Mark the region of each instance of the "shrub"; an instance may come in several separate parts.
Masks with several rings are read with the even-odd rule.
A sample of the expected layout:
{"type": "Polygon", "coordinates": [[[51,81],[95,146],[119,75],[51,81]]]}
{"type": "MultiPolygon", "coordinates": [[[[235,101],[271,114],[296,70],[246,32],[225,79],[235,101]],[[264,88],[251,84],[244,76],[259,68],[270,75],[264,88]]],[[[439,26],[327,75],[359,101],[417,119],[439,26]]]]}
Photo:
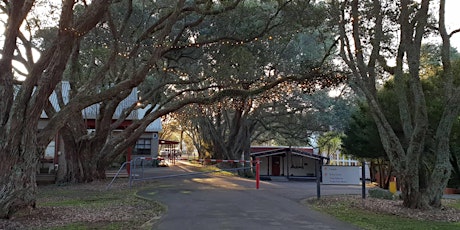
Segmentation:
{"type": "Polygon", "coordinates": [[[368,192],[370,197],[375,198],[382,199],[393,200],[395,198],[394,194],[386,190],[379,188],[370,188],[368,192]]]}

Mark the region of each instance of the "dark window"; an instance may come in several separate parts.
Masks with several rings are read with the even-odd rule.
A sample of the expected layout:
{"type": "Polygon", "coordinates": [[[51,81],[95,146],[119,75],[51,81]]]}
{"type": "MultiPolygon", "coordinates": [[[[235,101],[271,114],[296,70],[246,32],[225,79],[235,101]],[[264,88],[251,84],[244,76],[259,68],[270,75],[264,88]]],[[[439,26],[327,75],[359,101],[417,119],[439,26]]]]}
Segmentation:
{"type": "Polygon", "coordinates": [[[138,154],[146,155],[150,154],[151,146],[151,140],[149,139],[139,139],[136,143],[135,149],[135,153],[138,154]]]}

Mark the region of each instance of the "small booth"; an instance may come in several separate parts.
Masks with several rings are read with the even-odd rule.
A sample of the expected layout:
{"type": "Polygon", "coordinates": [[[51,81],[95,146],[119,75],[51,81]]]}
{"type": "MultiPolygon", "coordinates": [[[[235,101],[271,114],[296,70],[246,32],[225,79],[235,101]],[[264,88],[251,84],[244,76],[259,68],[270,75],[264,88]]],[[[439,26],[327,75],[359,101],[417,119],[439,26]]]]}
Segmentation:
{"type": "Polygon", "coordinates": [[[261,146],[259,147],[251,147],[251,157],[254,159],[258,159],[261,161],[260,166],[260,175],[262,179],[272,179],[275,177],[284,177],[290,180],[315,180],[317,176],[321,176],[320,171],[320,166],[329,162],[329,158],[319,155],[313,153],[313,147],[271,147],[261,146]]]}

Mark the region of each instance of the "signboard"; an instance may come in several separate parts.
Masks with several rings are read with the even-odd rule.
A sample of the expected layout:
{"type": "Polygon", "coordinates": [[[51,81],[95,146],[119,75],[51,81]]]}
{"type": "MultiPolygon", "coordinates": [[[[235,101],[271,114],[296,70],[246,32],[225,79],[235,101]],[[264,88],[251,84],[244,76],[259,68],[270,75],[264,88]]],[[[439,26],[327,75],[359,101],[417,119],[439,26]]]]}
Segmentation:
{"type": "Polygon", "coordinates": [[[325,184],[360,184],[361,171],[361,167],[351,166],[333,166],[327,165],[322,167],[322,183],[325,184]]]}

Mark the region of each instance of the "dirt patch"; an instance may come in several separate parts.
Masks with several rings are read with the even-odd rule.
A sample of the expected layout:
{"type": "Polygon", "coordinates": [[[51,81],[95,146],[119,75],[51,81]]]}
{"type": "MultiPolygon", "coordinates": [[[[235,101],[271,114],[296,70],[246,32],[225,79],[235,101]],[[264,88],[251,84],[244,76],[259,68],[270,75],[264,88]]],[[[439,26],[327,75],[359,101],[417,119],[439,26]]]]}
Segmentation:
{"type": "MultiPolygon", "coordinates": [[[[154,201],[146,201],[136,196],[136,190],[129,188],[127,181],[120,181],[114,184],[110,190],[106,190],[107,181],[100,181],[87,184],[60,186],[52,185],[39,187],[37,198],[37,206],[35,209],[25,210],[17,213],[9,220],[0,220],[0,229],[46,229],[54,227],[63,227],[71,225],[76,225],[81,226],[86,229],[99,229],[111,226],[115,229],[149,229],[152,225],[145,225],[160,217],[165,210],[164,206],[154,201]]],[[[135,187],[139,190],[139,185],[135,187]]]]}
{"type": "Polygon", "coordinates": [[[305,200],[304,202],[322,207],[332,207],[339,203],[346,204],[350,207],[369,212],[389,214],[419,220],[443,221],[450,222],[460,222],[460,210],[448,206],[448,203],[455,201],[447,199],[443,200],[443,207],[439,209],[419,210],[404,208],[401,200],[391,200],[372,198],[363,199],[359,196],[353,196],[330,196],[322,197],[319,201],[314,198],[305,200]]]}

